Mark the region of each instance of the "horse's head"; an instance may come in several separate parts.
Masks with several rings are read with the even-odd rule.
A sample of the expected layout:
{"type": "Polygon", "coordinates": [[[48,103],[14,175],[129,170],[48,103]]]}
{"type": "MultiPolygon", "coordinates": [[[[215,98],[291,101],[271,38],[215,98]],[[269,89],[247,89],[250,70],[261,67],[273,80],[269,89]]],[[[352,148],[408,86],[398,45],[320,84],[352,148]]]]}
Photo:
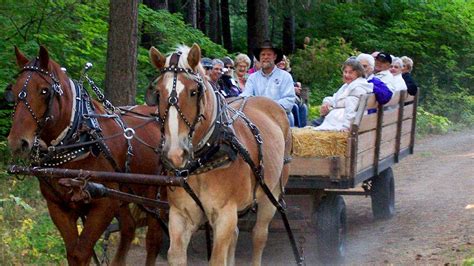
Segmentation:
{"type": "Polygon", "coordinates": [[[164,133],[162,147],[162,159],[166,165],[172,168],[177,169],[185,167],[193,156],[193,144],[202,134],[203,129],[201,126],[202,119],[205,118],[209,108],[206,104],[209,100],[209,94],[208,83],[204,79],[204,70],[200,64],[201,52],[199,45],[195,44],[190,48],[183,46],[179,47],[177,51],[167,57],[163,56],[154,46],[150,50],[150,55],[151,63],[162,73],[156,82],[154,99],[158,104],[158,112],[162,121],[162,130],[164,133]]]}
{"type": "Polygon", "coordinates": [[[15,51],[17,63],[20,69],[16,82],[12,87],[12,91],[14,104],[13,121],[8,140],[9,147],[15,156],[27,157],[35,143],[46,143],[55,137],[54,134],[58,134],[69,121],[60,123],[59,118],[71,114],[61,109],[63,93],[64,88],[69,86],[67,77],[58,64],[49,59],[48,51],[41,45],[39,52],[39,56],[29,61],[16,46],[15,51]]]}

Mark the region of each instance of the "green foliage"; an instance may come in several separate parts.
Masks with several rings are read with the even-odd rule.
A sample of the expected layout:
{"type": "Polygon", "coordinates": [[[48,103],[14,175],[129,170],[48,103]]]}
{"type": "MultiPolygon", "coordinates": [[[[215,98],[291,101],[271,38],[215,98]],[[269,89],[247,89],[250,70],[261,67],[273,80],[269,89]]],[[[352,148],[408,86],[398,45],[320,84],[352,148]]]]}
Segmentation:
{"type": "MultiPolygon", "coordinates": [[[[306,6],[297,12],[302,15],[296,17],[298,24],[304,26],[297,29],[297,40],[302,41],[305,36],[322,39],[344,38],[355,49],[368,53],[377,50],[383,50],[398,56],[406,55],[412,58],[415,64],[413,75],[420,87],[421,99],[420,104],[429,112],[438,115],[445,116],[455,123],[466,125],[472,125],[472,115],[474,111],[472,101],[474,78],[474,19],[474,2],[458,0],[449,1],[439,0],[431,1],[351,1],[351,3],[323,2],[306,6]],[[442,94],[437,88],[442,88],[442,94]]],[[[315,76],[312,80],[307,73],[314,73],[312,69],[304,66],[300,75],[304,75],[310,79],[310,85],[320,81],[315,76]]],[[[335,56],[333,60],[339,63],[344,62],[335,56]]],[[[314,94],[318,100],[321,95],[314,94]]],[[[294,62],[292,68],[296,67],[294,62]]]]}
{"type": "Polygon", "coordinates": [[[308,121],[311,121],[315,119],[320,117],[320,105],[311,105],[309,106],[308,107],[308,121]]]}
{"type": "Polygon", "coordinates": [[[7,136],[10,128],[11,126],[11,110],[0,110],[0,139],[1,139],[7,136]]]}
{"type": "Polygon", "coordinates": [[[449,129],[452,124],[446,117],[435,115],[431,113],[426,111],[421,107],[419,105],[417,112],[417,132],[419,135],[434,134],[443,134],[447,133],[449,129]]]}
{"type": "Polygon", "coordinates": [[[342,84],[342,76],[341,67],[343,62],[350,56],[356,54],[355,50],[351,48],[351,44],[345,42],[342,38],[337,39],[331,39],[313,40],[312,44],[307,46],[306,49],[298,49],[296,53],[291,57],[292,67],[292,71],[295,79],[310,87],[311,97],[310,104],[320,104],[323,98],[334,93],[342,84]]]}

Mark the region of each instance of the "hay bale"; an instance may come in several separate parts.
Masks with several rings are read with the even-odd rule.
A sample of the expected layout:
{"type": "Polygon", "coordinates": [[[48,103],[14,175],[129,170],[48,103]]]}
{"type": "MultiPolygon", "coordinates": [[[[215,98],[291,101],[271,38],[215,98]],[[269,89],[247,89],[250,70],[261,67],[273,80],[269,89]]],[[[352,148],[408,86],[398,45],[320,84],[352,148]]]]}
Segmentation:
{"type": "Polygon", "coordinates": [[[317,131],[310,127],[303,128],[292,128],[293,151],[292,152],[293,156],[304,157],[321,157],[336,156],[345,157],[346,153],[347,141],[349,134],[348,132],[328,131],[317,131]]]}

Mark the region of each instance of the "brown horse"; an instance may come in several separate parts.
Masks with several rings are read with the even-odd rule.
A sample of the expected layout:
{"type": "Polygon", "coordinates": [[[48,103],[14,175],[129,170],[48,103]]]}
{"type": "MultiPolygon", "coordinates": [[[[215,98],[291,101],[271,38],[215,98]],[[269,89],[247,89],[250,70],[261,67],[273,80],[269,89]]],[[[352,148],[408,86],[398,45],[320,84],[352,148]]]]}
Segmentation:
{"type": "Polygon", "coordinates": [[[243,211],[254,203],[258,204],[257,220],[253,232],[253,265],[260,265],[263,251],[268,236],[268,227],[276,209],[262,189],[255,176],[263,173],[263,165],[259,162],[264,162],[264,182],[276,199],[279,197],[288,178],[288,165],[284,165],[284,159],[289,155],[291,147],[291,134],[288,120],[284,111],[278,104],[268,98],[258,97],[237,100],[227,106],[218,93],[214,92],[208,82],[202,79],[204,72],[200,64],[201,54],[199,46],[195,44],[191,48],[179,47],[177,52],[165,58],[154,46],[150,50],[151,63],[162,73],[157,81],[156,90],[159,107],[159,114],[163,122],[162,162],[171,171],[184,175],[189,171],[190,175],[187,180],[189,188],[168,189],[168,198],[170,206],[169,222],[170,244],[168,259],[170,265],[183,265],[187,262],[186,251],[192,234],[207,218],[213,230],[213,241],[211,265],[233,265],[238,233],[237,223],[239,211],[243,211]],[[226,154],[221,159],[221,150],[226,154]],[[235,138],[226,138],[232,134],[235,138]],[[215,146],[218,141],[221,145],[215,146]],[[257,145],[263,141],[262,146],[257,145]]]}
{"type": "MultiPolygon", "coordinates": [[[[107,111],[100,103],[91,99],[85,90],[73,83],[56,62],[50,59],[48,52],[44,47],[40,47],[39,57],[30,61],[16,48],[16,58],[21,70],[12,90],[15,103],[12,128],[8,137],[8,144],[15,157],[29,157],[38,165],[63,168],[105,171],[124,171],[129,160],[129,168],[132,173],[154,174],[159,171],[159,155],[152,147],[159,147],[161,135],[156,119],[147,116],[155,111],[156,107],[141,106],[133,108],[133,113],[127,112],[123,115],[107,111]],[[124,134],[124,127],[128,127],[127,136],[132,139],[128,143],[124,134]]],[[[68,264],[73,265],[89,265],[95,244],[115,216],[120,218],[121,240],[112,264],[125,265],[127,252],[134,237],[135,223],[127,204],[110,198],[95,199],[88,202],[71,200],[70,189],[60,185],[56,179],[39,178],[41,192],[45,198],[50,215],[65,242],[68,264]],[[77,222],[79,217],[86,217],[82,232],[78,233],[77,222]]],[[[157,220],[150,215],[147,218],[149,229],[147,235],[147,265],[154,265],[161,243],[162,234],[157,220]]],[[[108,183],[109,187],[152,197],[156,197],[157,187],[130,186],[108,183]]]]}

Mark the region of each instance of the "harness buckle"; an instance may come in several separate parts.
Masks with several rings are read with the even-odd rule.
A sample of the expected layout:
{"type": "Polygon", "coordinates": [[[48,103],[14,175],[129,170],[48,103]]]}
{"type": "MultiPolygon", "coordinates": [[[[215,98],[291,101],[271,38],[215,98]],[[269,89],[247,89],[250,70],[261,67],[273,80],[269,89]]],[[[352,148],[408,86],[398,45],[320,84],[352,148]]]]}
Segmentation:
{"type": "Polygon", "coordinates": [[[18,98],[22,100],[24,100],[25,99],[27,95],[26,91],[23,90],[18,94],[18,98]]]}
{"type": "Polygon", "coordinates": [[[178,98],[175,96],[170,96],[168,99],[168,103],[171,105],[176,105],[178,101],[178,98]]]}
{"type": "Polygon", "coordinates": [[[126,139],[129,140],[133,139],[133,138],[135,134],[135,130],[132,128],[127,128],[125,129],[123,134],[126,139]]]}
{"type": "Polygon", "coordinates": [[[183,177],[186,181],[189,175],[189,170],[187,169],[176,169],[175,171],[175,175],[178,177],[183,177]]]}

